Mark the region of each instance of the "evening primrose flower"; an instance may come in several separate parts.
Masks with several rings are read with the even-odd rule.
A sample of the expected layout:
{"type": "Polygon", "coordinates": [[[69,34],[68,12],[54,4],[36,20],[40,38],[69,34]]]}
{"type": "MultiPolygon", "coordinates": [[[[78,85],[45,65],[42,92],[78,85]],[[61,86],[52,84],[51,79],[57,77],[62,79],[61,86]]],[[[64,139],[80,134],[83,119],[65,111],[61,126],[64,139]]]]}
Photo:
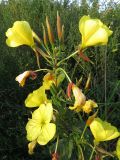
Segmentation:
{"type": "Polygon", "coordinates": [[[93,100],[89,99],[90,100],[87,100],[83,106],[82,107],[82,108],[84,112],[89,114],[92,110],[94,108],[98,107],[97,102],[96,104],[93,100]]]}
{"type": "Polygon", "coordinates": [[[84,16],[80,19],[79,24],[79,28],[80,32],[82,35],[82,42],[81,47],[82,49],[87,47],[90,46],[99,45],[97,44],[102,45],[106,45],[108,41],[108,38],[113,32],[105,25],[98,19],[91,19],[90,16],[84,16]]]}
{"type": "Polygon", "coordinates": [[[53,108],[51,103],[46,103],[48,104],[41,104],[39,108],[32,113],[32,119],[29,120],[26,126],[27,134],[27,139],[30,141],[35,141],[35,140],[41,145],[46,145],[54,136],[56,132],[56,125],[54,123],[50,123],[51,119],[52,121],[53,113],[53,108]]]}
{"type": "Polygon", "coordinates": [[[105,141],[111,140],[117,138],[119,135],[120,137],[120,134],[117,129],[117,128],[113,126],[109,123],[105,121],[103,121],[99,118],[95,118],[90,125],[90,128],[92,133],[94,137],[96,142],[105,141]]]}
{"type": "Polygon", "coordinates": [[[22,88],[25,84],[27,78],[30,77],[32,78],[32,80],[36,79],[37,75],[34,71],[26,71],[21,74],[17,76],[15,80],[19,82],[19,83],[22,88]]]}
{"type": "Polygon", "coordinates": [[[38,89],[33,91],[33,93],[30,93],[27,97],[25,101],[25,106],[28,107],[32,108],[33,107],[37,107],[41,105],[43,103],[45,103],[51,101],[47,99],[47,95],[46,95],[44,86],[42,86],[38,89]]]}
{"type": "Polygon", "coordinates": [[[72,106],[68,107],[72,110],[75,110],[77,112],[81,111],[82,107],[85,103],[86,99],[85,95],[83,94],[81,89],[80,89],[75,85],[73,83],[72,87],[72,91],[75,98],[75,101],[74,106],[70,107],[72,106]]]}
{"type": "Polygon", "coordinates": [[[32,30],[28,22],[24,21],[16,21],[13,25],[13,27],[8,29],[6,33],[7,38],[6,42],[8,46],[13,47],[17,47],[21,45],[27,45],[31,47],[35,46],[34,45],[34,41],[32,33],[32,30]]]}

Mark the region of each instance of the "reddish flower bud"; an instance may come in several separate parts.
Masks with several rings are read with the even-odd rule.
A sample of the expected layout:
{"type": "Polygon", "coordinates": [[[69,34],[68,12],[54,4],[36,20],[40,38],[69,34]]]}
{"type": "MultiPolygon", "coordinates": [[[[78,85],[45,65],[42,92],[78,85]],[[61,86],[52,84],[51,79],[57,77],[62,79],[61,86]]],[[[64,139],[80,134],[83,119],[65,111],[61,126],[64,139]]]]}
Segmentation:
{"type": "Polygon", "coordinates": [[[72,82],[68,84],[67,91],[67,95],[69,99],[71,96],[71,91],[73,84],[72,82]]]}
{"type": "Polygon", "coordinates": [[[59,160],[59,156],[58,153],[53,153],[52,156],[52,160],[59,160]]]}
{"type": "Polygon", "coordinates": [[[79,55],[84,61],[89,62],[90,62],[90,60],[86,55],[85,56],[81,50],[79,53],[79,55]]]}

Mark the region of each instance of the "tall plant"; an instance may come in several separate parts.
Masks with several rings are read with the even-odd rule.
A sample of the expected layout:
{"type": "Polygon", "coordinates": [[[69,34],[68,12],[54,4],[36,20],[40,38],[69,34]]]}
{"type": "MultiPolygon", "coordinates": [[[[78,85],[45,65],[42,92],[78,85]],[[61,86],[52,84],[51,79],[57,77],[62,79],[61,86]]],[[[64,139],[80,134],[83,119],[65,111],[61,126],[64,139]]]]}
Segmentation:
{"type": "MultiPolygon", "coordinates": [[[[26,45],[30,47],[33,51],[37,61],[38,69],[33,71],[32,70],[28,70],[16,77],[16,81],[18,81],[21,87],[24,87],[26,81],[29,77],[34,81],[37,77],[38,72],[47,72],[43,78],[41,86],[28,95],[25,101],[25,106],[32,110],[31,118],[28,119],[28,123],[26,125],[27,140],[30,141],[28,145],[28,150],[29,154],[34,154],[34,149],[37,143],[40,145],[47,145],[49,142],[49,148],[52,155],[52,160],[63,159],[83,159],[90,160],[94,159],[99,160],[107,156],[113,157],[117,155],[120,160],[119,139],[116,148],[116,152],[111,153],[102,148],[101,147],[101,143],[105,141],[109,141],[116,138],[120,136],[120,134],[116,127],[112,125],[106,121],[104,121],[97,116],[99,109],[99,107],[97,103],[86,96],[91,80],[91,72],[89,75],[84,88],[80,87],[82,80],[82,74],[80,79],[76,78],[76,83],[70,77],[65,69],[66,64],[65,62],[72,57],[86,61],[89,63],[95,63],[85,55],[86,50],[92,46],[101,45],[107,45],[109,36],[111,36],[112,32],[109,28],[98,19],[93,19],[88,16],[84,16],[80,19],[79,24],[79,30],[82,36],[81,42],[76,51],[63,58],[62,54],[65,54],[65,47],[63,47],[64,41],[64,25],[61,24],[61,19],[57,11],[57,34],[58,38],[56,40],[48,17],[46,17],[46,26],[42,25],[43,29],[43,39],[39,38],[35,32],[31,28],[28,22],[24,21],[16,21],[13,25],[13,27],[8,29],[6,33],[7,38],[6,42],[8,46],[13,47],[17,47],[22,45],[26,45]],[[41,68],[41,63],[43,57],[45,60],[45,68],[41,68]]],[[[76,68],[70,68],[71,74],[75,71],[76,68]]]]}

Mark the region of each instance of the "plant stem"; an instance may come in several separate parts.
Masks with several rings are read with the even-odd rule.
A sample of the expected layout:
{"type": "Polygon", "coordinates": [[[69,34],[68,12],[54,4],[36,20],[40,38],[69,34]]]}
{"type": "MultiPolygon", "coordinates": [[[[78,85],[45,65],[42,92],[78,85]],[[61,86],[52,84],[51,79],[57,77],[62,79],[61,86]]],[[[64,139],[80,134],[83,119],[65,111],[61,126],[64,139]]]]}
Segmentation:
{"type": "Polygon", "coordinates": [[[89,160],[92,160],[95,149],[95,146],[94,146],[91,153],[89,160]]]}
{"type": "Polygon", "coordinates": [[[67,60],[77,54],[79,51],[77,49],[77,51],[73,53],[64,59],[57,63],[58,66],[63,62],[67,60]]]}
{"type": "Polygon", "coordinates": [[[87,125],[85,125],[84,129],[81,136],[80,140],[84,138],[83,137],[87,128],[87,125]]]}
{"type": "Polygon", "coordinates": [[[34,72],[45,71],[51,71],[48,69],[37,69],[39,70],[35,70],[34,72]]]}
{"type": "Polygon", "coordinates": [[[55,154],[57,151],[59,139],[59,137],[57,137],[57,140],[55,150],[55,154]]]}
{"type": "Polygon", "coordinates": [[[60,70],[64,73],[70,83],[72,82],[70,78],[66,72],[63,68],[58,68],[57,67],[56,72],[60,70]]]}

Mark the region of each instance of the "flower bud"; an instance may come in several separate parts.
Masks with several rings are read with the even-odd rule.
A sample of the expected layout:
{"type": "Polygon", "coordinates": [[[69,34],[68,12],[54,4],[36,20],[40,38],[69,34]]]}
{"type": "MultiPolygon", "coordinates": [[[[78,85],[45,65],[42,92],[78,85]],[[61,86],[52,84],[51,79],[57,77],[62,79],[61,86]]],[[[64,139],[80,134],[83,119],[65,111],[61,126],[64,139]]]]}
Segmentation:
{"type": "Polygon", "coordinates": [[[44,25],[42,25],[43,27],[43,38],[45,46],[47,45],[47,37],[44,25]]]}
{"type": "Polygon", "coordinates": [[[57,32],[59,41],[61,41],[62,33],[61,20],[60,16],[59,15],[58,10],[57,13],[57,32]]]}
{"type": "Polygon", "coordinates": [[[48,34],[49,40],[52,45],[54,42],[54,38],[51,27],[47,16],[46,19],[46,23],[48,34]]]}

